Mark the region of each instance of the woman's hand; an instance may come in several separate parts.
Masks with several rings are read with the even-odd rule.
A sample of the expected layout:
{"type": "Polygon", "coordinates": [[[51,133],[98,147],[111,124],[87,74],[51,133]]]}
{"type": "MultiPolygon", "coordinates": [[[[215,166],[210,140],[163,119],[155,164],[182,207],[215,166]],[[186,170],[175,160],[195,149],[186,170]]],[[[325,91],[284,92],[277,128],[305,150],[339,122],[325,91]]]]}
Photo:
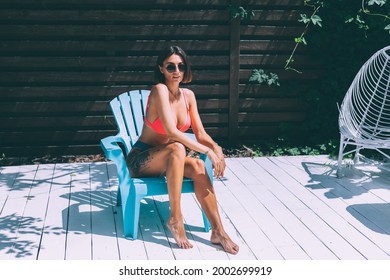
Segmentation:
{"type": "Polygon", "coordinates": [[[222,160],[213,150],[209,150],[209,151],[207,154],[208,157],[211,161],[213,166],[214,172],[214,177],[218,178],[224,176],[224,171],[226,167],[226,164],[222,153],[222,160]]]}
{"type": "Polygon", "coordinates": [[[222,163],[223,170],[225,170],[226,166],[225,158],[221,147],[217,145],[213,150],[214,152],[218,157],[222,163]]]}

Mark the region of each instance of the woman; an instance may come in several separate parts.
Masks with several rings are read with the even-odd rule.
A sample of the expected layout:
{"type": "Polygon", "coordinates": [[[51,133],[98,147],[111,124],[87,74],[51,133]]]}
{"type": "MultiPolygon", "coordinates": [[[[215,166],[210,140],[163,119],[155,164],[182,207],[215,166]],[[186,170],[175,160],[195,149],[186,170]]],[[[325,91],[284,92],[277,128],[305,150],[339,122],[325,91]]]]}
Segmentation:
{"type": "Polygon", "coordinates": [[[170,209],[170,216],[167,225],[179,247],[187,249],[194,247],[186,237],[180,204],[183,176],[192,179],[194,183],[194,192],[210,222],[212,229],[211,242],[222,245],[224,250],[232,254],[237,254],[239,247],[230,238],[224,230],[217,207],[215,192],[205,169],[204,162],[199,159],[186,156],[186,147],[195,151],[206,154],[212,163],[215,177],[223,176],[226,165],[221,147],[217,145],[205,131],[200,118],[194,93],[190,90],[179,87],[181,83],[189,83],[192,79],[192,74],[188,57],[180,47],[171,46],[159,56],[155,70],[156,84],[152,89],[148,100],[147,109],[141,136],[134,145],[127,158],[127,165],[132,177],[145,177],[165,175],[167,180],[170,209]],[[194,141],[184,133],[191,126],[198,142],[194,141]]]}

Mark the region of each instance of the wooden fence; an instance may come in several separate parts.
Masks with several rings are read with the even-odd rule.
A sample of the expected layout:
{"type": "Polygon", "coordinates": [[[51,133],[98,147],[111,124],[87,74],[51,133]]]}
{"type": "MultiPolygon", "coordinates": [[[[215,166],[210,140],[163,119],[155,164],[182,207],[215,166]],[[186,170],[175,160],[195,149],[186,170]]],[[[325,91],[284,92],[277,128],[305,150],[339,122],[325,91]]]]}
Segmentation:
{"type": "Polygon", "coordinates": [[[320,72],[303,48],[297,54],[296,59],[302,69],[307,70],[302,74],[283,70],[284,63],[294,46],[294,38],[301,34],[304,26],[297,21],[303,8],[303,0],[244,1],[234,0],[109,0],[1,0],[0,13],[0,152],[10,156],[85,154],[100,154],[99,140],[117,132],[108,104],[111,99],[123,92],[133,89],[151,89],[154,63],[160,50],[169,45],[179,45],[190,55],[194,73],[194,81],[188,85],[197,95],[200,114],[207,130],[217,141],[226,144],[272,140],[280,134],[280,123],[299,123],[305,119],[305,104],[299,96],[289,94],[286,89],[253,84],[248,81],[253,68],[261,68],[278,73],[281,84],[297,78],[305,82],[315,81],[320,72]],[[231,20],[228,9],[229,4],[243,5],[255,11],[255,16],[247,22],[231,20]]]}

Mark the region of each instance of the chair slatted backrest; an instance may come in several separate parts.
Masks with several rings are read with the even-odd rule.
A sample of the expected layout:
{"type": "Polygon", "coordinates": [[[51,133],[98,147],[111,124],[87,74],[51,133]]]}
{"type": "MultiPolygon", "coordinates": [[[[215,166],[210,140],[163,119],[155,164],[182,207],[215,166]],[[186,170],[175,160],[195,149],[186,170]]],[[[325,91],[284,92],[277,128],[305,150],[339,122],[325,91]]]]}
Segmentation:
{"type": "Polygon", "coordinates": [[[348,137],[357,138],[368,141],[390,141],[390,45],[375,53],[360,69],[352,83],[344,99],[340,109],[339,124],[341,133],[348,137]]]}
{"type": "Polygon", "coordinates": [[[142,131],[148,98],[151,91],[145,90],[135,90],[133,91],[126,92],[120,95],[116,98],[111,101],[110,104],[118,129],[119,130],[118,135],[122,136],[125,141],[126,145],[126,153],[128,153],[133,145],[138,139],[142,131]]]}

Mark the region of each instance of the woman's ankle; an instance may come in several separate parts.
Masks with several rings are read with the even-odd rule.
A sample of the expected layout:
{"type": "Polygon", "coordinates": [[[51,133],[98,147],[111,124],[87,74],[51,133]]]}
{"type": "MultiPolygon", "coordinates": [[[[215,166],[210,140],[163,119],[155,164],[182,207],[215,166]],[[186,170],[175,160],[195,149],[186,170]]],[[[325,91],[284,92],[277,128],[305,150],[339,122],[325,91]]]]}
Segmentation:
{"type": "Polygon", "coordinates": [[[170,215],[167,222],[170,224],[175,224],[179,222],[182,222],[183,220],[183,219],[182,215],[170,215]]]}

